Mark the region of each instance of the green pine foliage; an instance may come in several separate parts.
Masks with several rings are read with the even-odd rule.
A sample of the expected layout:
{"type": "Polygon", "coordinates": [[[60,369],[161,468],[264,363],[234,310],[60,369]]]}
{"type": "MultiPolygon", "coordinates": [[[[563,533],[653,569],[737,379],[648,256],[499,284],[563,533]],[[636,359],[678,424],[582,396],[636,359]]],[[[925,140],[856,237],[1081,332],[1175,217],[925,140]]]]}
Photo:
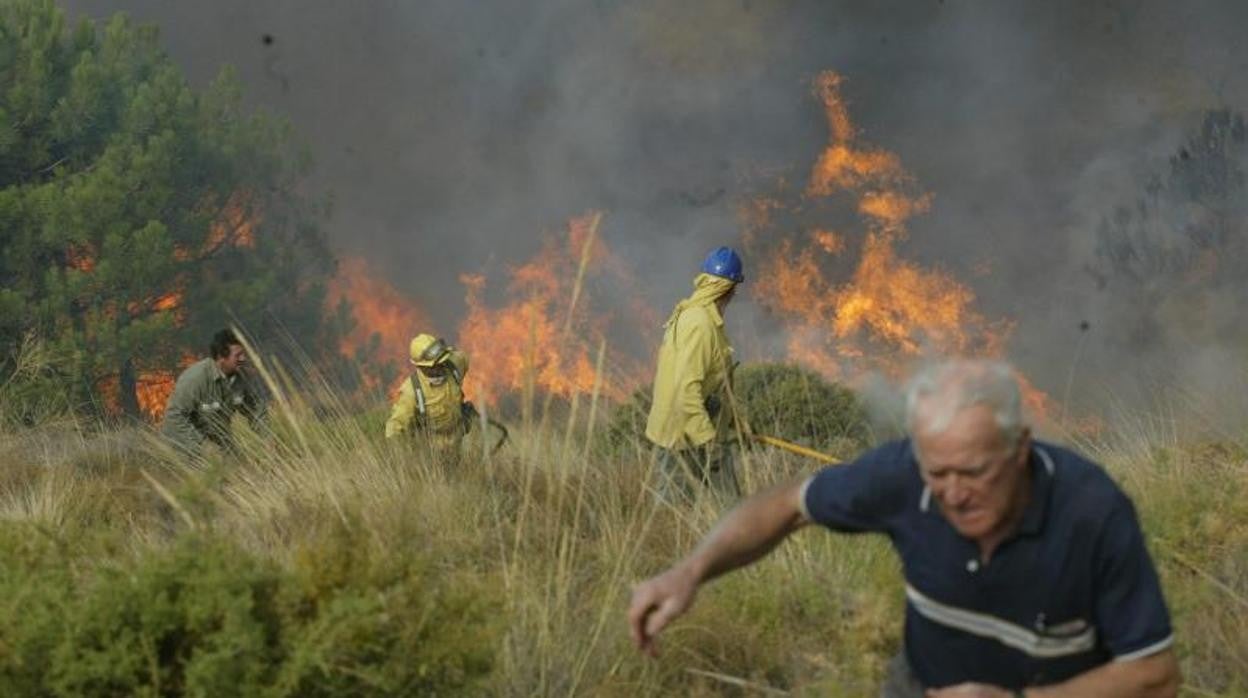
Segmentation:
{"type": "Polygon", "coordinates": [[[29,332],[37,332],[64,361],[56,367],[60,386],[77,404],[90,404],[101,380],[117,380],[120,408],[137,414],[135,380],[142,371],[175,368],[184,354],[200,355],[211,333],[232,321],[254,326],[280,325],[312,346],[333,347],[343,320],[322,321],[326,281],[333,263],[317,221],[322,212],[295,192],[309,162],[284,121],[243,109],[240,86],[228,70],[197,93],[159,46],[155,28],[136,25],[120,14],[100,26],[85,21],[70,29],[52,0],[0,0],[0,267],[0,360],[12,368],[14,349],[29,332]]]}

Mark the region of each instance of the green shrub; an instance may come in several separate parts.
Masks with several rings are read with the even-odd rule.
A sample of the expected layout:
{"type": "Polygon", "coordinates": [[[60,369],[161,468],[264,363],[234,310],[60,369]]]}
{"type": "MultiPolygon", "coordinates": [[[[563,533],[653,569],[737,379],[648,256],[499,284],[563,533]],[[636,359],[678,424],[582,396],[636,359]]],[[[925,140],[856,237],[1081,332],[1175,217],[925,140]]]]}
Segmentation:
{"type": "Polygon", "coordinates": [[[857,450],[867,445],[871,437],[868,418],[863,405],[854,392],[842,385],[825,380],[815,372],[790,364],[761,363],[742,366],[735,374],[735,395],[743,405],[752,430],[818,449],[838,453],[857,450]]]}
{"type": "Polygon", "coordinates": [[[113,695],[118,696],[352,696],[429,695],[460,693],[479,684],[493,669],[495,604],[481,582],[437,569],[411,545],[390,554],[362,541],[344,526],[315,547],[296,552],[293,570],[259,559],[224,541],[191,535],[132,560],[101,549],[90,555],[72,551],[28,526],[11,526],[0,531],[0,590],[6,603],[0,615],[0,694],[31,696],[113,695]]]}
{"type": "Polygon", "coordinates": [[[0,696],[44,696],[52,694],[44,682],[47,669],[65,631],[65,610],[74,600],[70,563],[63,548],[45,531],[35,524],[0,523],[0,599],[4,599],[0,612],[0,696]]]}
{"type": "Polygon", "coordinates": [[[223,543],[187,538],[170,548],[144,557],[133,566],[99,569],[80,602],[67,608],[66,628],[47,674],[50,687],[57,695],[256,695],[270,682],[275,662],[282,654],[280,639],[281,622],[277,603],[281,573],[271,565],[265,565],[223,543]]]}
{"type": "Polygon", "coordinates": [[[624,454],[642,448],[648,448],[648,443],[645,438],[646,423],[652,400],[653,385],[649,385],[635,390],[628,400],[613,404],[609,411],[606,425],[601,434],[597,447],[607,454],[613,455],[624,454]]]}
{"type": "MultiPolygon", "coordinates": [[[[845,456],[866,446],[872,437],[865,409],[853,391],[839,384],[825,380],[815,372],[790,364],[758,363],[742,366],[735,373],[735,396],[753,432],[771,435],[807,446],[845,456]]],[[[647,386],[634,392],[630,399],[612,407],[600,446],[614,454],[636,448],[636,444],[645,442],[644,433],[653,387],[647,386]]]]}
{"type": "Polygon", "coordinates": [[[70,361],[65,352],[54,350],[34,334],[27,334],[0,353],[0,428],[7,429],[45,424],[71,414],[70,404],[65,387],[65,379],[60,370],[70,361]]]}
{"type": "Polygon", "coordinates": [[[431,695],[461,692],[478,684],[493,668],[493,654],[498,642],[499,603],[480,577],[470,571],[453,571],[435,566],[424,552],[427,541],[415,538],[377,543],[369,541],[362,526],[342,524],[295,553],[294,574],[298,592],[292,613],[300,620],[300,626],[290,639],[290,654],[279,681],[280,695],[298,696],[431,695]]]}

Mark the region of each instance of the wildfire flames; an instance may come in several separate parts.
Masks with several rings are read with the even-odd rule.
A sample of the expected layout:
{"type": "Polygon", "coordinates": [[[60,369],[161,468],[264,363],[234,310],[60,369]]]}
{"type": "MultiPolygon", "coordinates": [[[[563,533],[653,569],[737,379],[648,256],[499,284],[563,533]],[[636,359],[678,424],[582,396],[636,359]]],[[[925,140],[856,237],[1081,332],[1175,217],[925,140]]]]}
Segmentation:
{"type": "Polygon", "coordinates": [[[328,298],[332,306],[344,299],[351,303],[356,324],[350,333],[343,338],[340,349],[346,356],[353,356],[368,347],[374,334],[379,336],[378,359],[385,361],[401,361],[406,365],[409,341],[418,332],[432,332],[427,314],[408,296],[395,289],[372,270],[363,258],[347,257],[340,260],[337,274],[330,286],[328,298]]]}
{"type": "Polygon", "coordinates": [[[249,196],[240,192],[235,192],[227,200],[221,212],[212,225],[201,252],[201,256],[205,256],[224,246],[244,247],[251,248],[255,246],[255,229],[259,222],[259,217],[249,196]]]}
{"type": "MultiPolygon", "coordinates": [[[[485,298],[487,283],[482,275],[465,275],[461,277],[467,291],[468,313],[459,328],[459,343],[472,357],[475,383],[487,403],[508,392],[524,390],[530,378],[536,391],[565,397],[594,390],[597,348],[609,318],[591,315],[584,285],[585,272],[590,268],[622,269],[597,233],[602,214],[594,212],[570,221],[563,241],[549,239],[536,257],[510,270],[506,296],[512,300],[499,307],[489,307],[485,298]]],[[[604,378],[599,389],[606,395],[621,398],[629,387],[604,378]]]]}
{"type": "Polygon", "coordinates": [[[176,380],[176,375],[167,371],[155,371],[143,373],[136,383],[136,396],[141,411],[154,421],[158,420],[163,417],[168,398],[172,393],[176,380]]]}
{"type": "Polygon", "coordinates": [[[154,422],[162,418],[169,398],[173,391],[178,373],[196,362],[197,358],[190,354],[184,354],[179,363],[178,372],[168,371],[146,371],[141,373],[136,381],[136,397],[141,412],[154,422]]]}
{"type": "MultiPolygon", "coordinates": [[[[841,93],[842,77],[827,71],[816,78],[813,89],[825,112],[830,137],[801,186],[793,190],[777,179],[777,194],[754,199],[743,206],[744,241],[759,269],[750,288],[756,300],[783,323],[786,356],[833,379],[850,380],[870,370],[895,376],[924,354],[1001,356],[1012,325],[1007,321],[990,321],[976,311],[973,291],[951,275],[906,259],[898,249],[907,238],[909,221],[930,209],[933,196],[922,190],[894,153],[861,142],[841,93]],[[852,219],[790,225],[781,221],[786,217],[837,212],[852,219]]],[[[453,341],[471,355],[470,392],[488,404],[505,395],[529,391],[564,397],[591,392],[599,379],[604,396],[622,398],[641,380],[597,378],[596,357],[603,336],[647,336],[645,328],[657,326],[657,315],[635,293],[618,295],[612,307],[625,309],[623,318],[593,310],[586,278],[615,277],[626,289],[636,286],[630,274],[597,234],[603,214],[593,212],[570,220],[564,234],[549,238],[534,258],[509,268],[504,283],[493,286],[484,274],[462,274],[466,310],[453,341]]],[[[406,364],[408,342],[416,332],[435,332],[422,306],[381,279],[362,258],[344,258],[329,290],[330,309],[344,299],[352,305],[357,324],[339,347],[344,354],[406,364]]],[[[224,245],[253,247],[258,219],[245,193],[230,195],[198,251],[177,250],[179,260],[210,254],[224,245]]],[[[177,374],[169,371],[146,371],[137,380],[136,396],[143,413],[159,419],[177,374]]],[[[130,304],[130,313],[182,312],[182,289],[173,289],[163,295],[130,304]]],[[[606,363],[612,376],[646,376],[649,368],[612,346],[606,363]]],[[[89,275],[96,267],[91,248],[77,245],[67,250],[67,266],[89,275]]],[[[1050,399],[1021,376],[1030,410],[1042,417],[1051,411],[1050,399]]],[[[365,376],[375,388],[378,378],[365,376]]],[[[109,379],[116,395],[116,376],[109,379]]]]}
{"type": "Polygon", "coordinates": [[[95,254],[89,246],[83,245],[71,244],[66,251],[66,262],[68,267],[88,275],[94,271],[96,264],[95,254]]]}
{"type": "MultiPolygon", "coordinates": [[[[634,294],[621,300],[622,317],[593,310],[587,275],[607,276],[626,289],[635,286],[630,274],[597,234],[603,214],[595,212],[570,220],[563,236],[549,238],[534,258],[509,268],[501,303],[491,303],[489,282],[484,274],[461,274],[466,310],[455,335],[446,337],[470,356],[470,371],[465,386],[475,400],[493,405],[504,395],[521,393],[530,387],[535,393],[565,397],[592,391],[595,383],[597,350],[613,325],[628,321],[628,333],[644,336],[643,328],[655,324],[655,313],[634,294]]],[[[350,356],[368,347],[374,332],[380,336],[378,358],[384,361],[402,357],[405,369],[408,343],[416,332],[435,332],[425,312],[408,296],[381,279],[362,258],[347,258],[341,262],[329,296],[331,307],[345,298],[353,307],[357,327],[343,340],[341,351],[350,356]]],[[[630,375],[644,375],[642,370],[610,346],[604,361],[604,374],[618,375],[622,366],[630,375]]],[[[607,397],[623,397],[634,385],[604,375],[598,388],[607,397]]]]}
{"type": "MultiPolygon", "coordinates": [[[[208,229],[203,243],[196,252],[189,252],[185,246],[175,246],[173,257],[181,262],[210,256],[223,247],[254,247],[256,230],[260,220],[249,196],[236,191],[228,197],[208,229]]],[[[185,321],[185,280],[179,276],[173,283],[174,287],[162,293],[124,303],[108,302],[102,310],[105,317],[114,318],[122,311],[133,318],[162,313],[172,314],[174,325],[181,326],[185,321]]],[[[161,419],[176,381],[177,372],[166,370],[141,370],[135,378],[135,398],[141,414],[154,421],[161,419]]],[[[65,266],[88,276],[96,271],[97,261],[95,248],[87,242],[68,245],[65,255],[65,266]]],[[[121,412],[120,381],[117,373],[102,378],[96,385],[105,411],[114,414],[121,412]]],[[[179,365],[179,371],[194,362],[194,356],[185,353],[179,365]]]]}
{"type": "MultiPolygon", "coordinates": [[[[157,422],[163,417],[169,397],[172,393],[178,373],[196,361],[196,357],[186,354],[180,359],[178,371],[157,370],[141,371],[135,379],[135,395],[140,414],[150,421],[157,422]]],[[[121,413],[120,382],[118,375],[114,374],[106,377],[97,383],[97,391],[106,412],[115,415],[121,413]]]]}
{"type": "MultiPolygon", "coordinates": [[[[803,234],[791,235],[763,252],[755,299],[778,316],[786,327],[788,358],[814,368],[830,378],[845,380],[869,369],[896,376],[913,360],[927,354],[1001,356],[1012,326],[1008,321],[990,322],[975,310],[975,296],[971,289],[947,273],[904,259],[896,248],[908,236],[907,222],[931,208],[931,194],[922,191],[896,155],[860,142],[841,92],[841,76],[827,71],[816,78],[813,92],[823,105],[829,129],[829,142],[814,164],[803,192],[803,203],[813,207],[834,203],[851,208],[863,229],[855,245],[846,235],[818,225],[803,234]],[[834,280],[832,267],[850,270],[842,280],[834,280]],[[856,246],[857,259],[846,258],[856,246]]],[[[752,245],[766,240],[760,232],[775,227],[774,216],[786,208],[772,196],[753,202],[743,212],[752,245]]],[[[1023,378],[1028,406],[1041,419],[1049,411],[1048,398],[1023,378]]]]}

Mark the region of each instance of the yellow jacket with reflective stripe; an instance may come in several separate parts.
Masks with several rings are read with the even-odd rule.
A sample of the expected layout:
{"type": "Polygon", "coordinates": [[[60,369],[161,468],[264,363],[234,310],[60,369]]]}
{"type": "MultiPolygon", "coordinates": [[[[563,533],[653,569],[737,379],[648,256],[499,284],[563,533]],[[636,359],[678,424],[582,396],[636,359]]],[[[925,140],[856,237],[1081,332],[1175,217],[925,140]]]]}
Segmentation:
{"type": "Polygon", "coordinates": [[[684,309],[668,323],[659,352],[654,384],[653,401],[646,428],[646,437],[659,447],[676,449],[700,446],[718,438],[722,440],[729,436],[731,422],[726,390],[730,382],[733,363],[733,350],[725,332],[723,318],[714,303],[684,309]],[[714,423],[706,409],[707,396],[718,397],[722,406],[714,423]]]}
{"type": "MultiPolygon", "coordinates": [[[[440,385],[434,387],[420,370],[416,370],[409,380],[404,381],[386,424],[386,437],[389,438],[415,430],[419,417],[419,404],[412,381],[419,381],[425,400],[424,428],[435,434],[451,434],[463,428],[462,413],[463,394],[462,387],[456,379],[450,376],[440,385]]],[[[448,360],[459,372],[461,380],[466,374],[468,369],[468,357],[461,351],[452,349],[448,360]]]]}

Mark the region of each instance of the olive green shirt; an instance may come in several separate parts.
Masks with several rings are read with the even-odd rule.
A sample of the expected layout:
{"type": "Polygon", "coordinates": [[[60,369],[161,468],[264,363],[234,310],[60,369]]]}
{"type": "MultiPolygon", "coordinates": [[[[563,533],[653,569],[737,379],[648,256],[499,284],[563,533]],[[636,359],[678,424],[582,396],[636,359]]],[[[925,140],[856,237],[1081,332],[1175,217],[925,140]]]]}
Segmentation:
{"type": "Polygon", "coordinates": [[[227,377],[212,358],[205,358],[188,367],[178,378],[173,392],[167,404],[160,433],[179,447],[194,453],[207,440],[229,449],[233,448],[231,425],[233,414],[240,413],[247,417],[254,428],[258,428],[266,418],[265,406],[249,380],[239,372],[227,377]]]}

